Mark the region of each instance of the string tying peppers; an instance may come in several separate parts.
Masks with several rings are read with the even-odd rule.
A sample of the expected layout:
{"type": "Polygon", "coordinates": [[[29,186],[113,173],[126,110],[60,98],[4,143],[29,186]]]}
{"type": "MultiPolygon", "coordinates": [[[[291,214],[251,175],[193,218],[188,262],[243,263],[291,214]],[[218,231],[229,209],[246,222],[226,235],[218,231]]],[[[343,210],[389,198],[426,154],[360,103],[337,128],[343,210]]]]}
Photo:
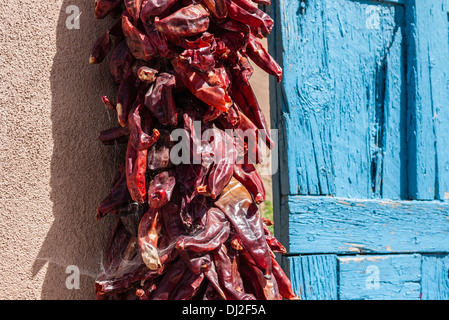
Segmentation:
{"type": "Polygon", "coordinates": [[[118,126],[99,132],[99,140],[106,145],[124,145],[125,157],[107,195],[97,208],[97,221],[110,214],[116,219],[106,250],[103,271],[95,281],[96,299],[135,300],[223,300],[261,300],[298,299],[289,280],[274,258],[274,253],[285,254],[286,250],[266,227],[273,223],[261,216],[258,206],[267,197],[264,186],[254,164],[259,162],[259,137],[271,150],[275,144],[268,133],[268,126],[249,82],[253,71],[251,61],[281,82],[282,69],[258,41],[271,32],[274,22],[257,4],[270,5],[270,0],[95,0],[94,18],[112,20],[111,27],[103,33],[95,43],[89,60],[91,64],[101,63],[109,57],[110,72],[117,89],[115,100],[103,95],[102,102],[117,118],[118,126]],[[188,144],[189,162],[174,163],[171,154],[176,144],[170,136],[177,129],[184,129],[188,144]],[[228,129],[237,131],[232,136],[228,129]]]}

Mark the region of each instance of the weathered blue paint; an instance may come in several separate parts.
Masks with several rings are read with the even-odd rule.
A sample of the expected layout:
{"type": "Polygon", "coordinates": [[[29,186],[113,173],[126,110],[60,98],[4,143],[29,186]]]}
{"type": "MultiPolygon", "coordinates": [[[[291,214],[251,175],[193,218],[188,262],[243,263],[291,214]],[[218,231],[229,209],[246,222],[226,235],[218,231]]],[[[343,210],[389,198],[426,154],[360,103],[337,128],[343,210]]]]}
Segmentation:
{"type": "Polygon", "coordinates": [[[369,300],[416,300],[421,298],[421,257],[418,253],[411,255],[386,255],[354,256],[338,257],[339,273],[339,299],[346,300],[353,300],[358,299],[369,300]]]}
{"type": "Polygon", "coordinates": [[[449,255],[423,255],[422,260],[422,299],[429,300],[449,300],[449,255]]]}
{"type": "Polygon", "coordinates": [[[269,49],[284,70],[284,81],[280,84],[271,79],[272,128],[279,129],[279,171],[274,177],[275,234],[288,248],[290,256],[283,260],[283,266],[289,270],[294,285],[305,299],[448,299],[449,204],[443,201],[449,199],[449,28],[449,0],[277,0],[268,8],[275,21],[275,29],[269,40],[269,49]],[[366,288],[366,268],[371,266],[371,270],[379,270],[381,289],[366,288]]]}
{"type": "Polygon", "coordinates": [[[289,257],[291,268],[291,282],[296,294],[304,300],[337,300],[338,296],[337,265],[337,255],[312,255],[308,256],[289,257]]]}
{"type": "Polygon", "coordinates": [[[444,200],[449,198],[449,148],[447,148],[449,141],[449,39],[448,20],[449,0],[410,0],[407,7],[408,33],[407,45],[408,55],[408,70],[407,74],[408,84],[409,118],[410,125],[408,137],[410,150],[413,155],[409,160],[410,192],[410,197],[414,199],[439,199],[444,200]]]}
{"type": "Polygon", "coordinates": [[[429,252],[449,252],[449,204],[437,201],[403,201],[369,200],[355,200],[326,197],[319,197],[289,196],[285,198],[284,209],[289,212],[289,232],[287,246],[290,254],[316,253],[336,253],[340,254],[355,253],[386,253],[429,252]]]}

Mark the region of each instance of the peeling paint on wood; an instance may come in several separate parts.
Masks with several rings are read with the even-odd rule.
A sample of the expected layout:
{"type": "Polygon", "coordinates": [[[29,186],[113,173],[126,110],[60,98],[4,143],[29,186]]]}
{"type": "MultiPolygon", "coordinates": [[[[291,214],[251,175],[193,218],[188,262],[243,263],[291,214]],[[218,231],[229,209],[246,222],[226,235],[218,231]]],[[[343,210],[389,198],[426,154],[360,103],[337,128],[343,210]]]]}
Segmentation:
{"type": "Polygon", "coordinates": [[[449,163],[449,0],[318,0],[294,1],[278,0],[268,8],[275,21],[274,31],[269,40],[269,50],[284,69],[284,80],[280,85],[271,78],[271,127],[279,130],[279,170],[273,180],[276,228],[275,233],[287,246],[290,255],[283,266],[290,269],[293,283],[304,299],[449,299],[449,201],[449,163]],[[378,282],[365,282],[368,276],[378,277],[378,282]]]}
{"type": "Polygon", "coordinates": [[[423,255],[422,260],[422,299],[429,300],[449,300],[449,255],[423,255]]]}
{"type": "Polygon", "coordinates": [[[327,197],[295,196],[285,197],[285,210],[290,212],[289,216],[288,249],[291,254],[318,253],[396,253],[419,252],[449,252],[449,204],[436,201],[400,201],[396,202],[388,201],[366,200],[362,202],[366,205],[360,207],[361,200],[344,199],[343,203],[340,199],[327,197]]]}
{"type": "Polygon", "coordinates": [[[292,285],[296,293],[304,300],[336,300],[338,296],[337,287],[337,260],[335,255],[314,255],[312,256],[289,257],[289,261],[291,268],[291,277],[292,285]]]}
{"type": "Polygon", "coordinates": [[[339,269],[339,298],[343,300],[352,300],[357,299],[370,300],[413,300],[420,299],[421,293],[421,256],[417,254],[412,255],[396,255],[380,256],[350,257],[338,257],[339,269]]]}

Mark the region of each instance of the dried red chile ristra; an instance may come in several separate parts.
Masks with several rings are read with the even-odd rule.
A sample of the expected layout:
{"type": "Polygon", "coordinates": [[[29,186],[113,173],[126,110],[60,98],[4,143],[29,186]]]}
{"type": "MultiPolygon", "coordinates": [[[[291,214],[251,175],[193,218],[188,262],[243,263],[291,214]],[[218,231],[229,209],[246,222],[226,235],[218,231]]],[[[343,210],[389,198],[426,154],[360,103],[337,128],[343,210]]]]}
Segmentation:
{"type": "Polygon", "coordinates": [[[101,97],[102,102],[117,118],[117,126],[99,132],[99,141],[106,145],[122,145],[125,157],[107,195],[97,207],[97,220],[109,215],[116,219],[105,254],[103,270],[95,281],[96,299],[133,300],[261,300],[298,299],[289,280],[274,258],[274,253],[285,254],[286,250],[267,228],[272,222],[262,217],[258,205],[265,200],[266,192],[255,165],[260,159],[259,138],[271,149],[275,145],[268,132],[268,126],[249,81],[253,71],[250,60],[281,82],[282,69],[257,40],[271,32],[274,21],[255,4],[271,4],[269,0],[95,0],[94,15],[97,19],[112,19],[111,25],[94,44],[90,58],[92,65],[109,59],[111,77],[118,89],[115,97],[101,97]],[[188,163],[172,161],[171,155],[179,151],[179,147],[188,153],[188,163]],[[185,140],[175,142],[171,136],[175,129],[184,129],[185,140]],[[245,130],[252,130],[252,134],[245,134],[245,130]]]}

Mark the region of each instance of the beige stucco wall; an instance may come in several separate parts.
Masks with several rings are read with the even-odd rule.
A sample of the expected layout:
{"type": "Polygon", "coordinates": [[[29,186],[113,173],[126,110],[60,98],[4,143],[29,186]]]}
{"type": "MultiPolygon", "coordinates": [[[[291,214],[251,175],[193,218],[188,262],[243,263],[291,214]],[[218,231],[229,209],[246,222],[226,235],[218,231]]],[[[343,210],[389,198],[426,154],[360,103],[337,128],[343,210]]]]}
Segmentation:
{"type": "MultiPolygon", "coordinates": [[[[111,22],[93,19],[93,0],[2,0],[0,4],[0,225],[0,299],[94,299],[93,282],[100,269],[103,250],[113,218],[95,221],[95,208],[106,194],[122,156],[119,149],[104,146],[97,141],[98,131],[116,125],[116,119],[101,105],[100,96],[104,94],[114,97],[114,89],[110,80],[107,64],[92,66],[87,63],[93,42],[111,22]],[[80,289],[66,289],[66,268],[70,265],[76,265],[81,271],[80,289]],[[81,11],[79,30],[66,28],[66,8],[70,5],[77,5],[81,11]]],[[[255,80],[261,83],[256,86],[264,109],[268,107],[266,77],[258,71],[255,80]]]]}

